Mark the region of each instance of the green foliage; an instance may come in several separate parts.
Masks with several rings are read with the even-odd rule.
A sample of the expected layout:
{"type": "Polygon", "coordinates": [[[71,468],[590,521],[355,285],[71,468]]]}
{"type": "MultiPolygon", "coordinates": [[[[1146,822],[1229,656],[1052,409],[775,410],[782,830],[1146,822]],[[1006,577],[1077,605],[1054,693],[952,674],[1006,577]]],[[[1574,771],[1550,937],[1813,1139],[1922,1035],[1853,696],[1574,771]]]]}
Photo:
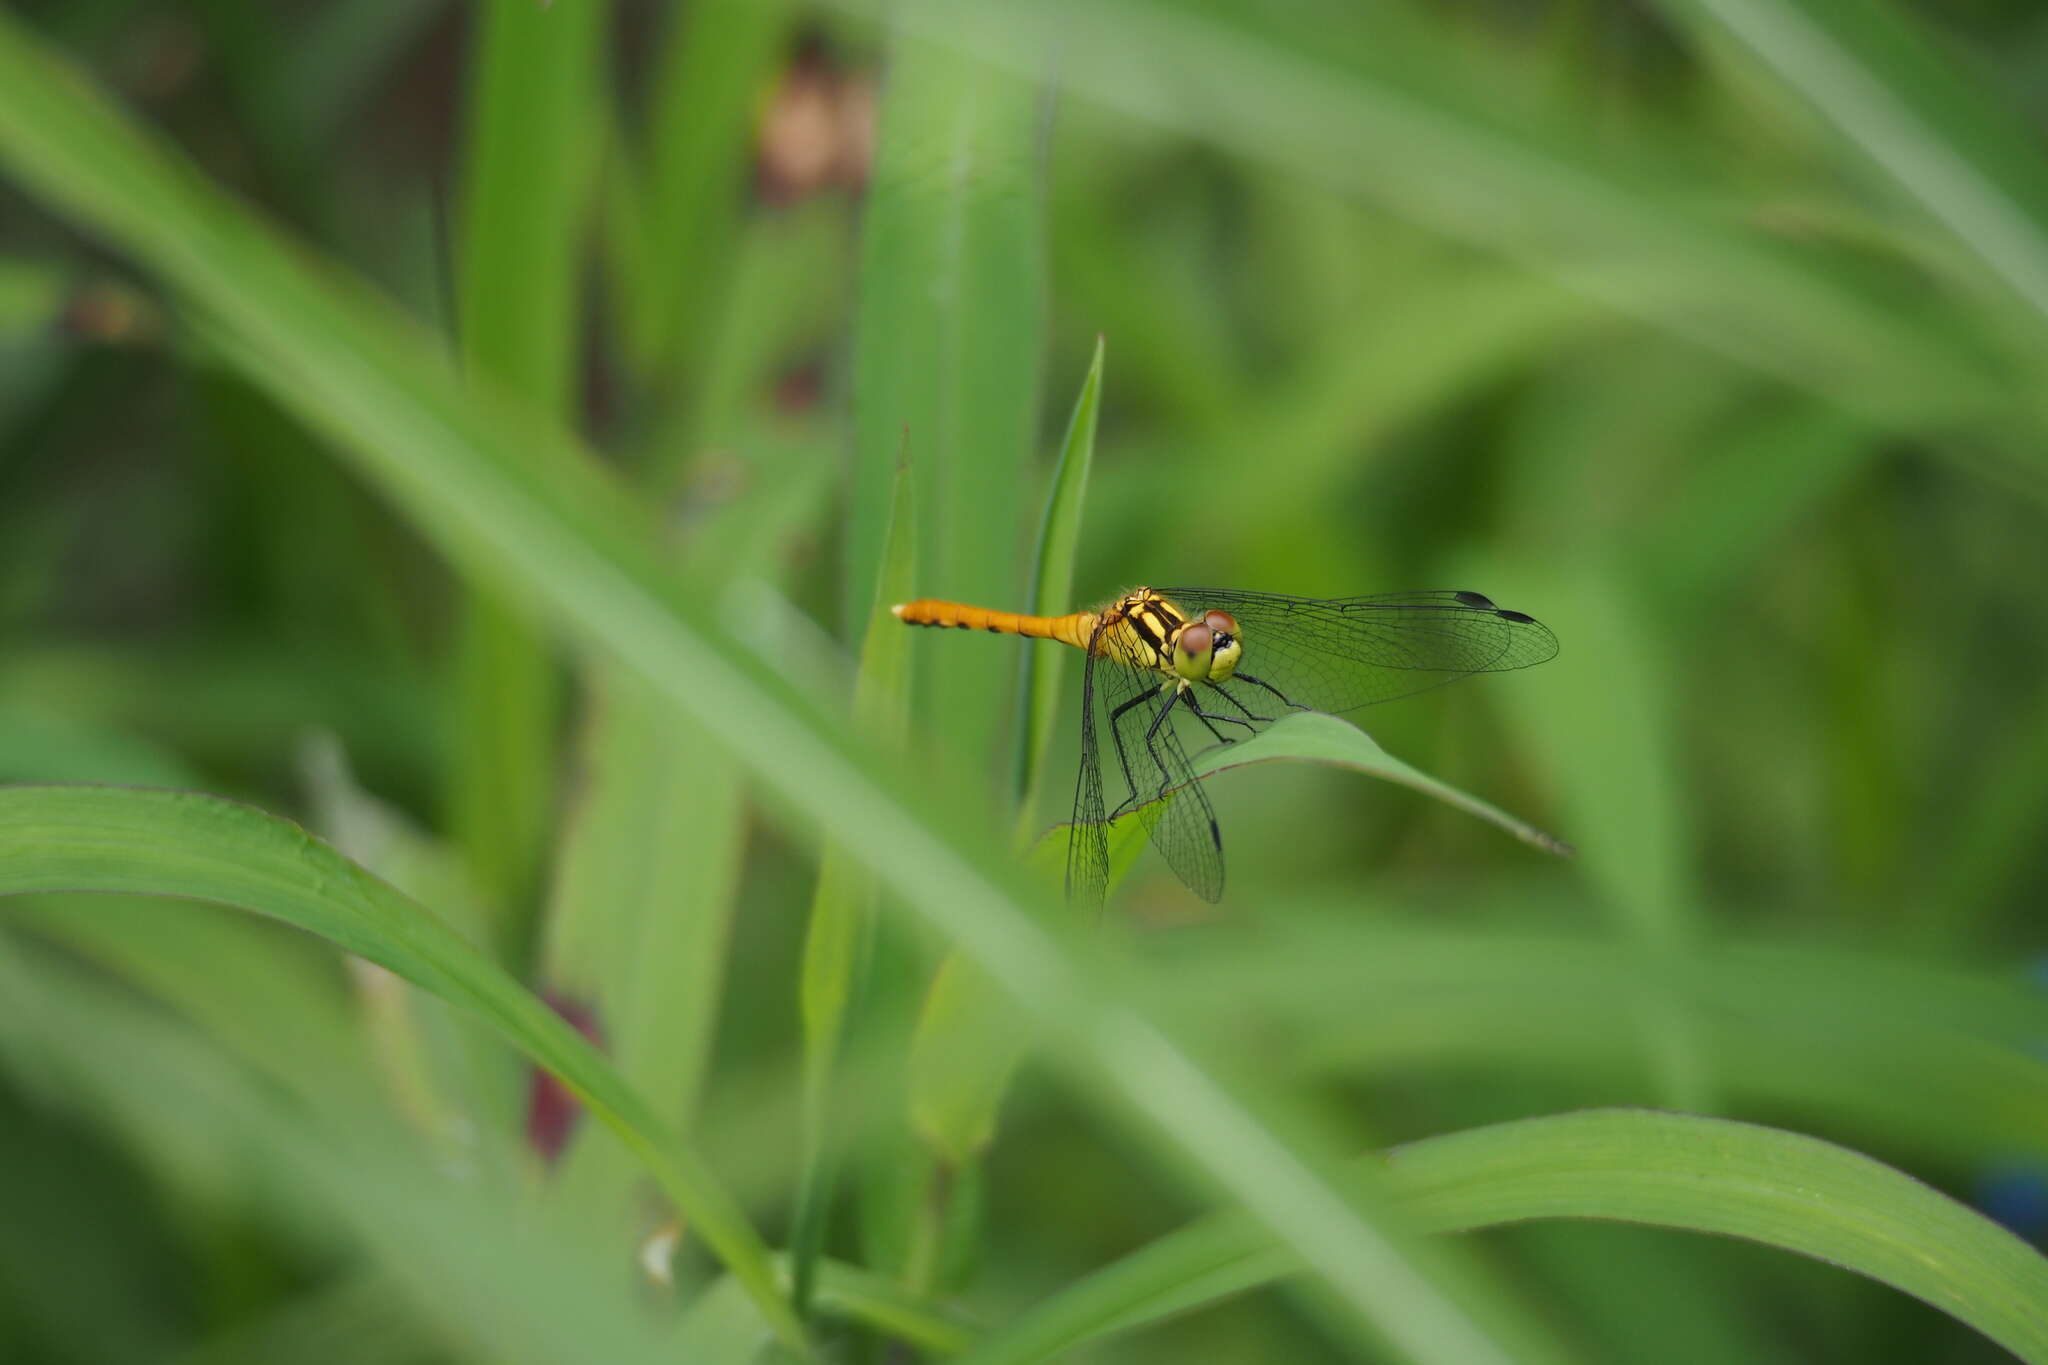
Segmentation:
{"type": "Polygon", "coordinates": [[[0,14],[0,783],[0,883],[0,1358],[31,1360],[1055,1359],[1539,1361],[1929,1360],[1994,1349],[2048,1363],[2048,1261],[1977,1208],[2048,1237],[2048,998],[2033,982],[2048,800],[2047,466],[2048,180],[2037,86],[2048,34],[2025,3],[1775,0],[1285,7],[1221,0],[405,5],[347,0],[273,9],[116,1],[0,14]],[[1229,899],[1200,908],[1123,819],[1109,915],[1080,925],[1056,903],[1076,748],[1074,651],[978,634],[904,631],[885,608],[912,595],[1066,612],[1146,581],[1321,594],[1470,587],[1543,619],[1563,644],[1552,663],[1196,754],[1231,852],[1229,899]]]}

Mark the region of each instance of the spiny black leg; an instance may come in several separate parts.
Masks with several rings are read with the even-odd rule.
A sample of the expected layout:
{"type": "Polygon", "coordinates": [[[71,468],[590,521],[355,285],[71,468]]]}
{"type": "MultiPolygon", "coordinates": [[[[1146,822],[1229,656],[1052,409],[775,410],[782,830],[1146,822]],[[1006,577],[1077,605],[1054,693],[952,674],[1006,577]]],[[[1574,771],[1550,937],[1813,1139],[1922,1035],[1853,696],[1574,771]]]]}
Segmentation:
{"type": "Polygon", "coordinates": [[[1172,783],[1172,772],[1158,752],[1156,737],[1160,729],[1170,718],[1174,704],[1179,700],[1179,692],[1176,687],[1168,693],[1146,734],[1147,749],[1160,771],[1161,779],[1158,795],[1165,796],[1172,783]]]}
{"type": "Polygon", "coordinates": [[[1180,694],[1190,710],[1201,719],[1205,727],[1221,743],[1232,743],[1210,722],[1219,719],[1238,724],[1245,723],[1233,717],[1214,716],[1201,710],[1195,700],[1193,691],[1189,690],[1180,694]]]}
{"type": "MultiPolygon", "coordinates": [[[[1235,725],[1243,728],[1250,733],[1257,733],[1256,726],[1250,721],[1233,716],[1196,709],[1196,714],[1206,720],[1235,725]]],[[[1235,739],[1225,738],[1225,743],[1235,743],[1235,739]]]]}
{"type": "Polygon", "coordinates": [[[1256,722],[1265,722],[1267,718],[1258,716],[1253,713],[1238,699],[1222,687],[1212,683],[1211,688],[1227,702],[1236,707],[1246,720],[1237,723],[1256,722]]]}
{"type": "Polygon", "coordinates": [[[1231,676],[1260,687],[1271,693],[1291,709],[1302,710],[1310,709],[1295,703],[1278,689],[1258,678],[1238,670],[1231,676]]]}
{"type": "Polygon", "coordinates": [[[1221,686],[1211,683],[1212,690],[1230,704],[1237,708],[1242,715],[1243,719],[1235,717],[1215,717],[1244,726],[1249,730],[1254,730],[1258,724],[1271,724],[1271,718],[1258,715],[1252,712],[1237,698],[1221,686]]]}
{"type": "Polygon", "coordinates": [[[1120,766],[1130,795],[1119,805],[1110,818],[1114,818],[1136,805],[1139,790],[1122,738],[1118,722],[1123,714],[1150,700],[1154,693],[1142,692],[1114,708],[1110,716],[1109,727],[1118,752],[1120,766]]]}

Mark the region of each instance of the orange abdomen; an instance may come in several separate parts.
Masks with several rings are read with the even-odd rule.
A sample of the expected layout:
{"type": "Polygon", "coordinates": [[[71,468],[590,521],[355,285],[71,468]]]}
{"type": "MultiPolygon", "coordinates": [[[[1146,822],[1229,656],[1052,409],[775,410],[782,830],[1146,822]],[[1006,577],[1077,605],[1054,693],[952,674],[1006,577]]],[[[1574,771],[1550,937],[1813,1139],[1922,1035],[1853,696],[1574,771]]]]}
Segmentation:
{"type": "Polygon", "coordinates": [[[1099,619],[1090,611],[1055,617],[1020,614],[936,599],[919,599],[892,607],[892,613],[907,625],[977,629],[992,633],[1051,639],[1086,649],[1099,619]]]}

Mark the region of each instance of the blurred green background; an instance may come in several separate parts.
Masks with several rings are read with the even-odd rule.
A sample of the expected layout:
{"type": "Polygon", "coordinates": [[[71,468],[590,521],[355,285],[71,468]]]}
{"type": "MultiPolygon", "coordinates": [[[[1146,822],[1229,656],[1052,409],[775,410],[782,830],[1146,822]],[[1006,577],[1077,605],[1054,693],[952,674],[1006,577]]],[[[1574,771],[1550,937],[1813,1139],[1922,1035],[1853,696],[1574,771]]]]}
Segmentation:
{"type": "MultiPolygon", "coordinates": [[[[1226,901],[1205,908],[1147,853],[1102,932],[1149,973],[1159,1011],[1351,1149],[1592,1105],[1645,1104],[1769,1123],[1867,1152],[2039,1238],[2048,1227],[2040,914],[2048,868],[2048,18],[2024,0],[1902,6],[1855,0],[1462,0],[1382,6],[1122,3],[943,8],[757,3],[13,3],[6,24],[70,61],[330,273],[384,292],[528,421],[581,433],[731,636],[809,690],[846,695],[876,584],[899,448],[916,495],[916,593],[1024,608],[1055,454],[1099,338],[1106,357],[1072,607],[1148,581],[1325,595],[1474,588],[1553,627],[1561,657],[1357,716],[1389,751],[1578,845],[1564,863],[1408,789],[1313,764],[1258,765],[1211,783],[1232,864],[1226,901]]],[[[0,164],[0,779],[195,787],[291,816],[459,926],[608,1048],[669,1119],[696,1135],[779,1246],[798,1197],[798,989],[817,850],[723,750],[585,647],[557,643],[514,589],[451,565],[249,362],[235,326],[12,161],[0,164]]],[[[14,1006],[0,1010],[0,1355],[7,1362],[748,1358],[754,1343],[693,1298],[713,1273],[685,1236],[671,1291],[634,1283],[636,1247],[665,1221],[624,1157],[474,1026],[300,935],[223,910],[109,897],[0,900],[14,1006]],[[322,1133],[405,1130],[388,1208],[351,1225],[303,1190],[386,1178],[366,1136],[345,1160],[235,1118],[210,1086],[256,1086],[322,1133]],[[488,1324],[522,1298],[559,1336],[488,1324]],[[505,1228],[539,1224],[545,1251],[500,1246],[505,1228]]],[[[871,1109],[826,1235],[830,1252],[996,1322],[1190,1214],[1159,1153],[1024,1063],[992,1143],[944,1193],[943,1265],[915,1265],[933,1185],[899,1119],[903,1042],[940,950],[916,932],[883,934],[847,1065],[871,1109]]],[[[1995,1361],[2001,1350],[1897,1290],[1755,1245],[1607,1223],[1536,1223],[1473,1237],[1474,1258],[1581,1361],[1995,1361]]],[[[982,838],[1013,829],[1018,642],[919,635],[905,764],[984,791],[982,838]]],[[[1269,1290],[1083,1349],[1081,1360],[1318,1361],[1369,1357],[1269,1290]]],[[[1026,828],[1064,819],[1077,737],[1067,717],[1026,828]]],[[[844,1359],[901,1359],[857,1331],[830,1345],[844,1359]]],[[[34,109],[0,96],[18,146],[34,109]]]]}

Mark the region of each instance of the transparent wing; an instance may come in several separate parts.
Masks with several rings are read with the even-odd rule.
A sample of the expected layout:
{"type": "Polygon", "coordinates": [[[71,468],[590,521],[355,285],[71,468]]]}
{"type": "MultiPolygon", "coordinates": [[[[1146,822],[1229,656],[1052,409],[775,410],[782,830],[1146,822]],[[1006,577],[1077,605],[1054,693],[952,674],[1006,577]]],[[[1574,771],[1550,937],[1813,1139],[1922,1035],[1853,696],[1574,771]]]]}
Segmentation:
{"type": "Polygon", "coordinates": [[[1081,727],[1081,753],[1073,817],[1068,832],[1066,892],[1072,904],[1098,909],[1105,899],[1109,875],[1107,815],[1103,789],[1098,739],[1096,684],[1098,673],[1123,672],[1116,664],[1100,660],[1091,647],[1084,670],[1081,727]]]}
{"type": "Polygon", "coordinates": [[[1212,709],[1233,714],[1241,710],[1266,722],[1292,709],[1342,712],[1413,694],[1474,673],[1514,670],[1547,661],[1557,653],[1557,642],[1548,628],[1525,614],[1501,608],[1477,592],[1414,592],[1342,599],[1322,599],[1198,587],[1158,589],[1192,618],[1217,608],[1237,618],[1243,650],[1237,676],[1218,689],[1227,700],[1212,709]]]}
{"type": "Polygon", "coordinates": [[[1110,754],[1126,794],[1108,818],[1134,812],[1156,848],[1188,888],[1212,903],[1221,897],[1225,877],[1220,832],[1205,791],[1195,777],[1177,727],[1192,720],[1194,714],[1157,674],[1139,673],[1106,660],[1095,672],[1104,728],[1110,738],[1110,754]]]}

